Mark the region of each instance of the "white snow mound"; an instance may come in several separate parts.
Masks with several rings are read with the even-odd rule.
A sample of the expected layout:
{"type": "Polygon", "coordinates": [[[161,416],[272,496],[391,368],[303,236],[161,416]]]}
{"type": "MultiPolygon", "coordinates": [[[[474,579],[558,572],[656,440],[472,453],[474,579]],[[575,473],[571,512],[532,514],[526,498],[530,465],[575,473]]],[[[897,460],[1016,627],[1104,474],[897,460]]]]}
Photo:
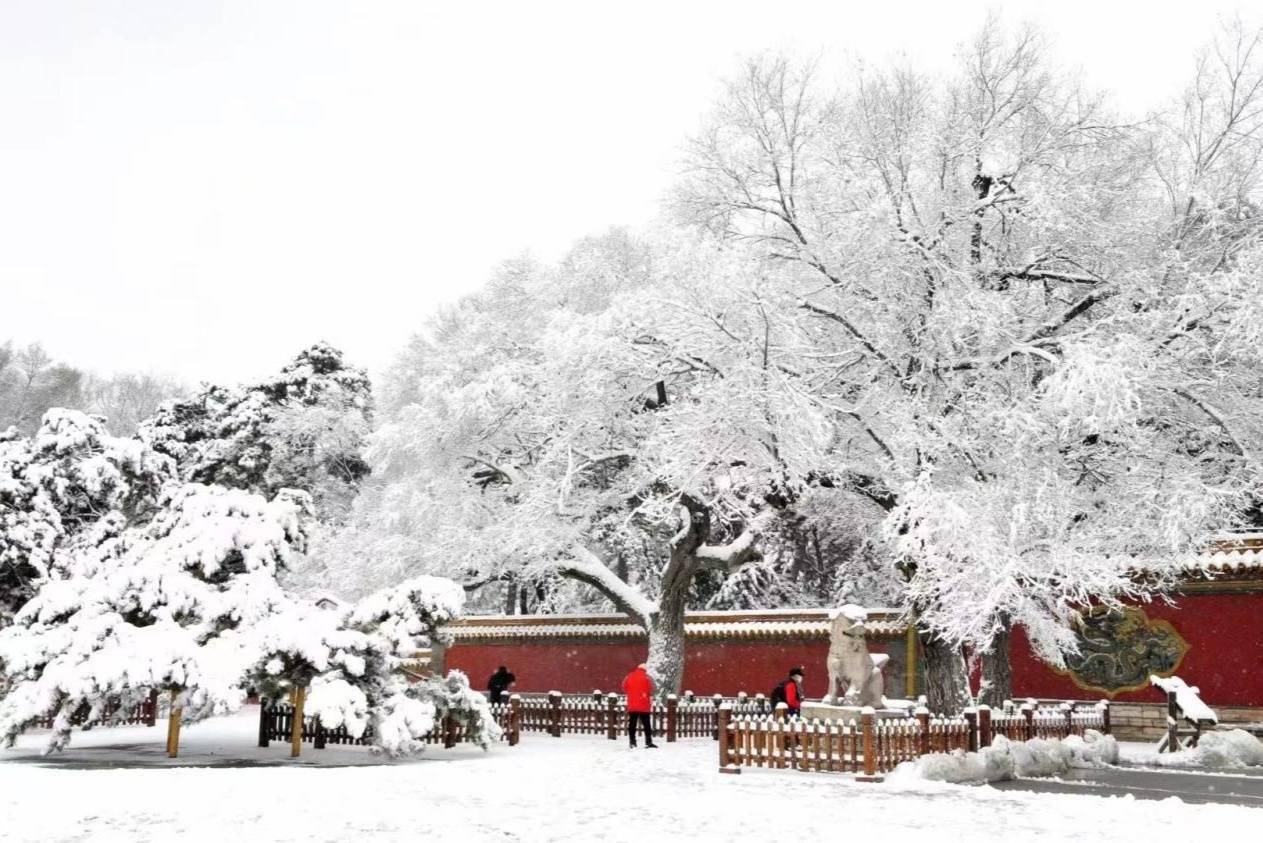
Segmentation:
{"type": "Polygon", "coordinates": [[[1035,739],[1023,742],[1010,741],[1002,736],[997,736],[992,745],[972,754],[958,749],[950,753],[936,753],[899,765],[890,775],[890,780],[931,780],[955,783],[999,781],[1021,777],[1045,777],[1059,775],[1071,768],[1101,766],[1118,762],[1118,743],[1113,737],[1093,730],[1086,730],[1084,737],[1071,736],[1063,740],[1035,739]]]}

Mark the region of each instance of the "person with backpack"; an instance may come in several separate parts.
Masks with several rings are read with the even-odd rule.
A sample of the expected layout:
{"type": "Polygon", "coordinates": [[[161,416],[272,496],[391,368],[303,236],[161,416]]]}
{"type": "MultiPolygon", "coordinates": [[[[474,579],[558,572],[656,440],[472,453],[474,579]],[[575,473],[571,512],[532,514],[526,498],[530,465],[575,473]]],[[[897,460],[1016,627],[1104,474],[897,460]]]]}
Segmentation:
{"type": "Polygon", "coordinates": [[[488,681],[487,686],[489,693],[489,699],[492,704],[503,702],[506,691],[513,685],[516,679],[515,675],[507,670],[505,666],[501,665],[488,681]]]}
{"type": "Polygon", "coordinates": [[[654,742],[651,721],[653,682],[647,671],[647,665],[642,663],[626,676],[622,684],[622,690],[626,697],[626,705],[628,716],[628,732],[630,748],[637,748],[636,729],[638,723],[642,725],[646,741],[646,748],[658,748],[654,742]]]}
{"type": "Polygon", "coordinates": [[[792,718],[797,718],[800,714],[803,698],[801,683],[805,672],[801,666],[796,666],[790,669],[788,677],[776,685],[771,694],[771,703],[774,711],[778,703],[785,703],[787,707],[787,715],[792,718]]]}

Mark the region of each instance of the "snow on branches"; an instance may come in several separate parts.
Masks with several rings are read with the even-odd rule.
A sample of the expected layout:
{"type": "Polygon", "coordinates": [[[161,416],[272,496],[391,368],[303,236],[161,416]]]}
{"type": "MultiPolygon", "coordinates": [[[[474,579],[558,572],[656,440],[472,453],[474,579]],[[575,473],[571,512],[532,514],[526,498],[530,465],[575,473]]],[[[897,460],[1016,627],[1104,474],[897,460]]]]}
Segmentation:
{"type": "Polygon", "coordinates": [[[51,409],[45,414],[37,431],[29,438],[0,433],[0,626],[4,625],[24,602],[32,597],[40,584],[55,573],[58,554],[67,551],[92,525],[144,517],[153,512],[159,488],[173,477],[172,461],[135,440],[110,436],[102,419],[73,410],[51,409]]]}
{"type": "Polygon", "coordinates": [[[138,436],[150,447],[174,459],[185,481],[217,484],[254,491],[270,497],[283,488],[299,488],[311,493],[320,517],[335,520],[345,512],[367,468],[360,454],[371,416],[371,386],[365,371],[346,365],[340,351],[322,342],[307,349],[272,378],[239,387],[209,386],[190,400],[168,403],[140,427],[138,436]]]}
{"type": "Polygon", "coordinates": [[[236,708],[244,696],[242,682],[255,650],[247,631],[287,602],[275,576],[304,546],[303,509],[308,505],[302,492],[286,493],[269,502],[245,491],[191,484],[173,488],[156,516],[146,524],[100,535],[98,543],[69,559],[67,577],[49,582],[18,613],[13,626],[0,631],[0,657],[13,688],[0,704],[0,732],[9,743],[27,722],[55,711],[58,720],[49,747],[60,748],[69,738],[70,718],[86,708],[97,712],[152,688],[176,689],[189,722],[236,708]]]}

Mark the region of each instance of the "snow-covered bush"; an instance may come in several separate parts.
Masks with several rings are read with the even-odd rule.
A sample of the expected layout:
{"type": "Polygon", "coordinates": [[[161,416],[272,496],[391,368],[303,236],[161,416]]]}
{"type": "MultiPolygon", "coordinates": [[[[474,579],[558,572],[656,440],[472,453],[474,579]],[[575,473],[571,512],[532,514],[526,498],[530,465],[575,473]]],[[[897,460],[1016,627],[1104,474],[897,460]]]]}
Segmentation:
{"type": "Polygon", "coordinates": [[[1199,739],[1198,746],[1169,753],[1146,751],[1142,753],[1129,753],[1126,760],[1130,763],[1168,767],[1236,768],[1263,766],[1263,741],[1240,728],[1231,730],[1204,732],[1199,739]]]}
{"type": "Polygon", "coordinates": [[[1099,766],[1116,763],[1118,759],[1118,745],[1113,737],[1088,729],[1083,737],[1073,735],[1061,740],[1038,738],[1022,742],[1012,741],[998,735],[991,745],[976,752],[954,751],[923,756],[914,761],[901,764],[890,774],[893,780],[923,779],[958,783],[999,781],[1020,777],[1043,777],[1060,775],[1071,768],[1099,766]]]}
{"type": "Polygon", "coordinates": [[[252,632],[258,656],[250,675],[251,684],[267,696],[279,696],[297,687],[308,687],[304,715],[319,717],[324,728],[344,728],[355,738],[370,733],[373,747],[393,756],[421,750],[426,738],[447,715],[455,719],[473,740],[485,747],[500,734],[485,697],[471,690],[465,675],[454,671],[445,678],[430,678],[414,684],[407,681],[399,668],[419,647],[447,641],[441,627],[460,615],[464,591],[453,581],[423,575],[371,594],[342,613],[326,611],[298,602],[260,622],[252,632]]]}

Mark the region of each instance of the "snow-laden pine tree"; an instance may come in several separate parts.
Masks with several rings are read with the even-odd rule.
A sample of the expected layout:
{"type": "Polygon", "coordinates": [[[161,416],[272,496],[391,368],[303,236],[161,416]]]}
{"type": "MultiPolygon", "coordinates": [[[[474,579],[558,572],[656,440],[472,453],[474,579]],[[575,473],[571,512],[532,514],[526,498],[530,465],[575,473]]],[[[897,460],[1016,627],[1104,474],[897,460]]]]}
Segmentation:
{"type": "Polygon", "coordinates": [[[69,553],[89,529],[102,520],[128,522],[149,517],[155,511],[159,488],[173,477],[171,460],[136,441],[110,436],[102,419],[73,410],[49,409],[32,436],[23,438],[14,429],[0,435],[0,626],[6,625],[15,613],[56,571],[58,553],[69,553]]]}
{"type": "Polygon", "coordinates": [[[311,505],[304,492],[282,492],[270,501],[246,491],[196,484],[170,486],[152,520],[132,526],[119,516],[99,520],[75,549],[57,555],[64,577],[47,581],[17,615],[13,625],[0,631],[0,659],[12,688],[0,703],[0,734],[9,744],[32,719],[56,716],[49,749],[59,749],[68,742],[73,718],[103,719],[109,711],[123,712],[154,688],[174,692],[187,722],[236,709],[244,699],[247,669],[258,660],[253,628],[290,604],[275,577],[305,546],[304,511],[311,505]]]}
{"type": "Polygon", "coordinates": [[[167,404],[140,427],[139,438],[152,448],[173,458],[184,481],[219,485],[256,492],[269,498],[285,487],[310,492],[321,521],[336,521],[346,512],[368,468],[360,453],[371,421],[372,399],[370,382],[364,370],[347,365],[340,351],[323,342],[306,349],[273,377],[238,387],[208,386],[192,398],[167,404]]]}
{"type": "Polygon", "coordinates": [[[305,715],[319,718],[325,729],[344,727],[355,738],[370,733],[373,746],[393,756],[421,750],[427,737],[448,714],[464,725],[466,735],[486,748],[500,733],[484,695],[471,690],[467,679],[459,671],[411,682],[402,669],[419,647],[449,642],[442,627],[459,616],[464,600],[464,590],[452,580],[422,575],[367,596],[341,613],[322,609],[300,602],[264,620],[252,631],[260,654],[251,674],[251,684],[266,696],[278,697],[296,688],[308,688],[305,715]]]}

